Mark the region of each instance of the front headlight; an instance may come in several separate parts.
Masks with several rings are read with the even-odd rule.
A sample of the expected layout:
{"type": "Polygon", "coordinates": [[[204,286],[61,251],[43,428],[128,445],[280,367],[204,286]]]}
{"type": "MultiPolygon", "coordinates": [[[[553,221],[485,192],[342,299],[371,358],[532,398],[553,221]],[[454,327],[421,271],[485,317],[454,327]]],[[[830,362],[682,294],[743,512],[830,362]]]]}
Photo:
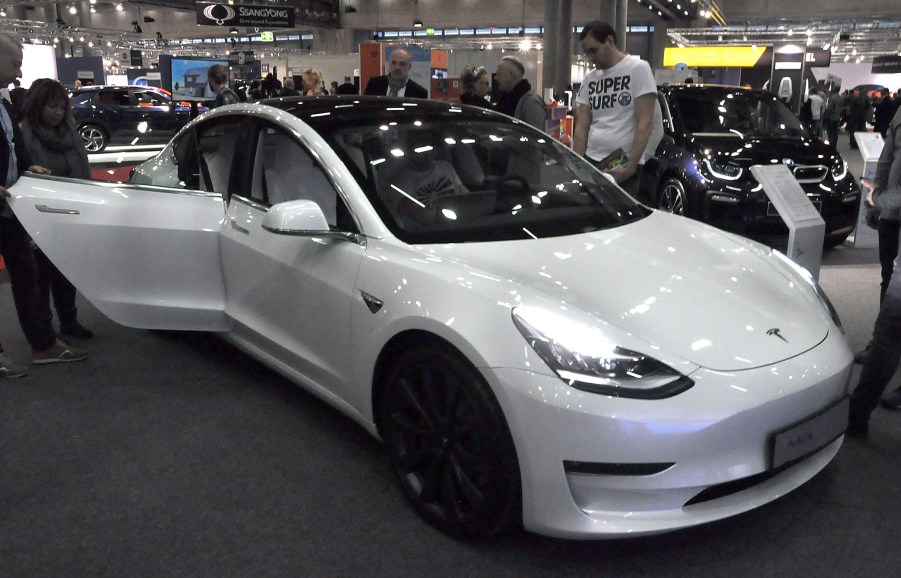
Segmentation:
{"type": "Polygon", "coordinates": [[[715,177],[720,179],[733,181],[740,178],[743,172],[742,168],[734,165],[718,163],[709,159],[704,159],[704,162],[710,174],[715,177]]]}
{"type": "Polygon", "coordinates": [[[807,269],[796,263],[781,252],[773,249],[772,253],[791,268],[796,274],[810,285],[814,292],[836,326],[843,332],[843,327],[837,312],[826,294],[807,269]]]}
{"type": "Polygon", "coordinates": [[[514,323],[530,345],[548,366],[562,379],[574,388],[600,394],[641,399],[659,399],[674,396],[692,387],[693,381],[659,361],[643,354],[620,347],[606,339],[598,328],[573,321],[542,309],[522,307],[513,310],[512,314],[514,323]]]}
{"type": "Polygon", "coordinates": [[[832,166],[831,171],[832,176],[835,181],[839,181],[844,179],[848,173],[848,163],[839,156],[835,161],[832,166]]]}

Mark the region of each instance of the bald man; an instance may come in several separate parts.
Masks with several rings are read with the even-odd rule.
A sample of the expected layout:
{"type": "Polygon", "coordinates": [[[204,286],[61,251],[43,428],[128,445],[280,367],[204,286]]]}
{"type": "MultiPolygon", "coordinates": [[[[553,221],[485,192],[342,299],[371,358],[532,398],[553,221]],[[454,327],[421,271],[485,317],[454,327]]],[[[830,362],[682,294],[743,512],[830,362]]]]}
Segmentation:
{"type": "Polygon", "coordinates": [[[377,95],[428,99],[428,93],[426,89],[409,78],[412,66],[410,53],[402,48],[397,48],[391,52],[389,59],[389,74],[384,76],[372,77],[367,84],[364,95],[377,95]]]}

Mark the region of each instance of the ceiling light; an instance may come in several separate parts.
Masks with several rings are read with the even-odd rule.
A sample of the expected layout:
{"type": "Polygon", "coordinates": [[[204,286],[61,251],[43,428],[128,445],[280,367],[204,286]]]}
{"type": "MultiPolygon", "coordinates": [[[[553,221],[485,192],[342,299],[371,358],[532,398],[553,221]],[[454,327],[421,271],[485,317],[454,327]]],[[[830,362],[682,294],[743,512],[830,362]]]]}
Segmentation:
{"type": "Polygon", "coordinates": [[[229,31],[232,34],[238,34],[238,29],[235,27],[231,27],[229,31]]]}
{"type": "Polygon", "coordinates": [[[115,6],[115,8],[117,11],[121,11],[123,10],[123,6],[121,3],[117,3],[115,6]]]}
{"type": "Polygon", "coordinates": [[[70,14],[74,15],[77,14],[77,8],[73,5],[71,5],[68,10],[70,14]]]}
{"type": "Polygon", "coordinates": [[[423,23],[420,19],[416,19],[413,24],[413,28],[421,28],[423,27],[423,23]]]}

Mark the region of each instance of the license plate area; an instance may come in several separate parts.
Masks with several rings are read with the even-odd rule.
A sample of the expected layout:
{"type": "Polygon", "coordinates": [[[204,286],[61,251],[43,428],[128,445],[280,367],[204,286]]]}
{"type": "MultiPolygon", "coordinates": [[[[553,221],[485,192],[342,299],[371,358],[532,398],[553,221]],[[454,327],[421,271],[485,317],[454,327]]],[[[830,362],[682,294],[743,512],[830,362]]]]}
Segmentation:
{"type": "MultiPolygon", "coordinates": [[[[767,207],[767,216],[773,217],[774,216],[779,216],[779,214],[772,202],[768,202],[767,207]]],[[[811,202],[817,211],[818,213],[822,213],[822,201],[816,200],[812,200],[811,202]]]]}
{"type": "Polygon", "coordinates": [[[846,396],[831,406],[797,424],[775,433],[772,439],[771,468],[775,469],[808,456],[823,448],[843,434],[847,428],[849,405],[849,398],[846,396]]]}

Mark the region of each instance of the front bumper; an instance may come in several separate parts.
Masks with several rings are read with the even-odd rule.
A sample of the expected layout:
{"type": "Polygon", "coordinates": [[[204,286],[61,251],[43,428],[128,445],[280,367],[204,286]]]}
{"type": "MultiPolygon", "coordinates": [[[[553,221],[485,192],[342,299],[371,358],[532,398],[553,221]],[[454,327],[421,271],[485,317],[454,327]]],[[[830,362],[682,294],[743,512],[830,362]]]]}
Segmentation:
{"type": "Polygon", "coordinates": [[[529,531],[553,536],[572,538],[623,537],[664,532],[721,519],[758,507],[800,486],[828,464],[840,448],[842,437],[774,473],[770,469],[773,439],[776,433],[829,407],[847,394],[852,358],[844,338],[832,336],[805,354],[767,367],[727,373],[701,369],[690,375],[696,385],[678,396],[661,400],[638,400],[601,396],[572,389],[556,377],[512,369],[485,370],[486,376],[495,388],[513,434],[522,475],[524,525],[529,531]],[[750,478],[748,486],[691,503],[705,491],[750,478]],[[658,473],[626,475],[631,465],[654,464],[658,473]],[[603,465],[594,473],[574,472],[571,463],[603,465]]]}

